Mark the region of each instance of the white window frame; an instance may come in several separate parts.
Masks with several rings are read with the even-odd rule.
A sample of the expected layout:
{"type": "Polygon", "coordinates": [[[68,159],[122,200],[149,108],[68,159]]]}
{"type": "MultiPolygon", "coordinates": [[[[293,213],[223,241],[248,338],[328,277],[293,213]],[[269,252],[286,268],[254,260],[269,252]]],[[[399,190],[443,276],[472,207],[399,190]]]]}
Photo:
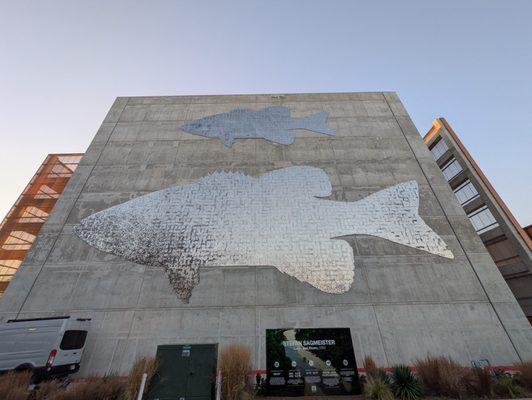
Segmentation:
{"type": "Polygon", "coordinates": [[[495,228],[499,225],[497,221],[489,209],[486,205],[480,207],[467,215],[476,231],[479,235],[483,233],[487,232],[495,228]]]}
{"type": "Polygon", "coordinates": [[[471,179],[467,179],[463,182],[456,188],[453,191],[460,204],[464,207],[466,205],[480,196],[474,185],[470,180],[471,179]],[[461,194],[458,193],[465,193],[465,196],[469,196],[464,200],[460,198],[461,194]]]}
{"type": "Polygon", "coordinates": [[[449,148],[442,137],[440,139],[430,150],[435,159],[438,160],[449,148]]]}
{"type": "Polygon", "coordinates": [[[448,161],[441,169],[444,176],[448,182],[450,181],[462,171],[463,171],[463,169],[461,165],[455,157],[451,157],[448,161]],[[450,171],[450,175],[448,172],[445,171],[450,171]]]}

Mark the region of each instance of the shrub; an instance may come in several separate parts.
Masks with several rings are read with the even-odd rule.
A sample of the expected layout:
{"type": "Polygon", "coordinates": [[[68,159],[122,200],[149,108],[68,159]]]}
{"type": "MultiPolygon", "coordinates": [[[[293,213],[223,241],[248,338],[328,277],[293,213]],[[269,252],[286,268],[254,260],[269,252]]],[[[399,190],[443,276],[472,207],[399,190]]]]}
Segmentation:
{"type": "Polygon", "coordinates": [[[378,368],[376,372],[375,370],[374,377],[375,378],[377,378],[384,382],[387,386],[390,386],[391,382],[391,380],[390,376],[386,371],[384,368],[378,368]]]}
{"type": "Polygon", "coordinates": [[[87,378],[84,382],[76,384],[70,385],[66,390],[58,391],[53,400],[121,400],[123,397],[125,384],[119,376],[107,376],[102,378],[100,377],[93,376],[87,378]]]}
{"type": "Polygon", "coordinates": [[[464,387],[468,394],[480,397],[489,397],[493,395],[494,379],[489,368],[475,368],[470,369],[463,377],[464,387]]]}
{"type": "Polygon", "coordinates": [[[415,365],[418,376],[426,390],[430,395],[439,396],[444,396],[456,398],[460,397],[464,393],[463,378],[466,372],[465,368],[449,358],[443,357],[436,357],[428,355],[425,359],[415,361],[415,365]]]}
{"type": "Polygon", "coordinates": [[[363,361],[363,365],[367,376],[369,377],[374,375],[378,368],[375,362],[371,356],[365,356],[363,361]]]}
{"type": "Polygon", "coordinates": [[[422,396],[422,388],[420,382],[412,372],[410,368],[404,365],[399,365],[392,368],[392,390],[394,395],[401,400],[419,400],[422,396]]]}
{"type": "Polygon", "coordinates": [[[58,383],[55,379],[51,381],[44,381],[39,384],[34,393],[35,400],[55,400],[61,397],[61,396],[65,390],[58,387],[58,383]]]}
{"type": "Polygon", "coordinates": [[[30,383],[32,375],[30,371],[16,372],[10,371],[0,376],[0,398],[4,400],[26,400],[29,394],[27,389],[30,383]]]}
{"type": "Polygon", "coordinates": [[[3,399],[4,400],[26,400],[28,397],[28,393],[27,389],[19,387],[16,387],[9,390],[9,391],[3,399]]]}
{"type": "Polygon", "coordinates": [[[379,378],[369,378],[365,384],[363,390],[365,397],[375,400],[394,400],[393,394],[391,390],[388,385],[379,378]]]}
{"type": "Polygon", "coordinates": [[[519,380],[522,384],[528,391],[532,391],[532,360],[531,360],[518,364],[514,365],[519,372],[519,380]]]}
{"type": "Polygon", "coordinates": [[[135,400],[139,390],[143,374],[147,372],[147,377],[145,387],[145,391],[143,399],[147,398],[148,388],[152,378],[156,371],[157,367],[157,363],[155,357],[143,357],[138,359],[137,359],[130,371],[125,385],[124,398],[126,400],[135,400]]]}
{"type": "Polygon", "coordinates": [[[70,384],[66,389],[60,386],[60,382],[56,380],[52,381],[42,382],[34,392],[34,400],[124,400],[125,384],[121,378],[115,375],[101,377],[93,376],[86,378],[83,382],[70,384]]]}
{"type": "Polygon", "coordinates": [[[248,346],[241,344],[231,344],[220,351],[220,367],[222,379],[222,384],[221,391],[223,400],[237,400],[250,391],[250,385],[248,380],[248,376],[251,370],[251,351],[248,346]]]}
{"type": "Polygon", "coordinates": [[[390,376],[386,373],[385,369],[377,366],[377,365],[371,356],[366,356],[363,361],[363,363],[367,378],[367,380],[374,378],[378,378],[383,381],[386,385],[390,385],[390,376]]]}
{"type": "Polygon", "coordinates": [[[96,399],[100,400],[119,400],[123,398],[124,391],[125,387],[125,382],[120,376],[112,375],[114,376],[103,377],[99,386],[99,390],[96,393],[96,399]]]}
{"type": "Polygon", "coordinates": [[[494,390],[495,393],[500,396],[514,398],[518,397],[524,394],[524,390],[519,384],[516,379],[511,376],[507,375],[499,375],[495,381],[494,390]]]}

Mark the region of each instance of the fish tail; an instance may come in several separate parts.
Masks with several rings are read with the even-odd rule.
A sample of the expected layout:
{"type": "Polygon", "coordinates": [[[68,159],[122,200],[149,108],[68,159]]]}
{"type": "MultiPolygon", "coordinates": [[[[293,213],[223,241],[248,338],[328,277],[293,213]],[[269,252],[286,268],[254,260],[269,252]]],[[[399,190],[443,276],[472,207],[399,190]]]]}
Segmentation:
{"type": "Polygon", "coordinates": [[[332,135],[336,134],[328,127],[327,122],[328,114],[325,112],[321,112],[314,114],[300,118],[295,121],[294,128],[309,130],[332,136],[332,135]]]}
{"type": "Polygon", "coordinates": [[[412,180],[381,190],[356,203],[357,215],[362,210],[366,211],[367,220],[358,232],[364,234],[379,237],[404,245],[421,250],[447,258],[454,258],[453,254],[441,237],[429,227],[419,214],[419,191],[417,182],[412,180]]]}

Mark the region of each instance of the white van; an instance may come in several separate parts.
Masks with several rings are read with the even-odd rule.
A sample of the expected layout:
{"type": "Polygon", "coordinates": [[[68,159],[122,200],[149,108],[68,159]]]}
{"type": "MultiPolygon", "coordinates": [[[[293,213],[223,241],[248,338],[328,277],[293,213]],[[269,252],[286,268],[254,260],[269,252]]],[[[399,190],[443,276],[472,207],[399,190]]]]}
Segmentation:
{"type": "Polygon", "coordinates": [[[78,371],[90,324],[90,319],[65,317],[61,317],[26,319],[19,319],[9,320],[5,323],[0,324],[0,371],[17,370],[31,370],[36,378],[62,376],[78,371]]]}

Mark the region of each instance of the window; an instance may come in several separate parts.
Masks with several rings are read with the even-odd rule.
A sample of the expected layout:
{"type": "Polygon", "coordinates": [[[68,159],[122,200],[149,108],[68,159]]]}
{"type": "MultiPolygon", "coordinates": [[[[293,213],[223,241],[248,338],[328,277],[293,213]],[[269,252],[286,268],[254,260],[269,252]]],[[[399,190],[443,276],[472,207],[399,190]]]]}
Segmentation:
{"type": "Polygon", "coordinates": [[[21,260],[5,259],[0,259],[0,282],[9,282],[18,269],[22,262],[21,260]]]}
{"type": "Polygon", "coordinates": [[[454,190],[455,195],[462,206],[466,205],[468,203],[479,196],[479,195],[474,185],[468,179],[465,181],[454,190]]]}
{"type": "Polygon", "coordinates": [[[448,147],[442,137],[431,150],[430,150],[436,160],[438,160],[448,149],[448,147]]]}
{"type": "Polygon", "coordinates": [[[482,206],[468,215],[470,220],[478,234],[486,232],[498,226],[499,225],[495,219],[493,215],[487,207],[488,206],[482,206]]]}
{"type": "Polygon", "coordinates": [[[46,211],[41,210],[41,209],[34,206],[24,206],[20,211],[20,213],[16,222],[23,223],[44,223],[49,215],[46,211]]]}
{"type": "Polygon", "coordinates": [[[86,337],[87,335],[87,331],[81,330],[66,330],[60,345],[60,350],[73,350],[80,349],[84,346],[86,337]]]}
{"type": "Polygon", "coordinates": [[[11,231],[9,235],[5,240],[3,246],[2,244],[1,249],[6,250],[29,250],[36,237],[35,235],[22,231],[11,231]]]}
{"type": "Polygon", "coordinates": [[[442,167],[442,170],[443,174],[447,181],[449,181],[454,177],[461,171],[462,171],[462,168],[458,161],[453,157],[442,167]]]}

